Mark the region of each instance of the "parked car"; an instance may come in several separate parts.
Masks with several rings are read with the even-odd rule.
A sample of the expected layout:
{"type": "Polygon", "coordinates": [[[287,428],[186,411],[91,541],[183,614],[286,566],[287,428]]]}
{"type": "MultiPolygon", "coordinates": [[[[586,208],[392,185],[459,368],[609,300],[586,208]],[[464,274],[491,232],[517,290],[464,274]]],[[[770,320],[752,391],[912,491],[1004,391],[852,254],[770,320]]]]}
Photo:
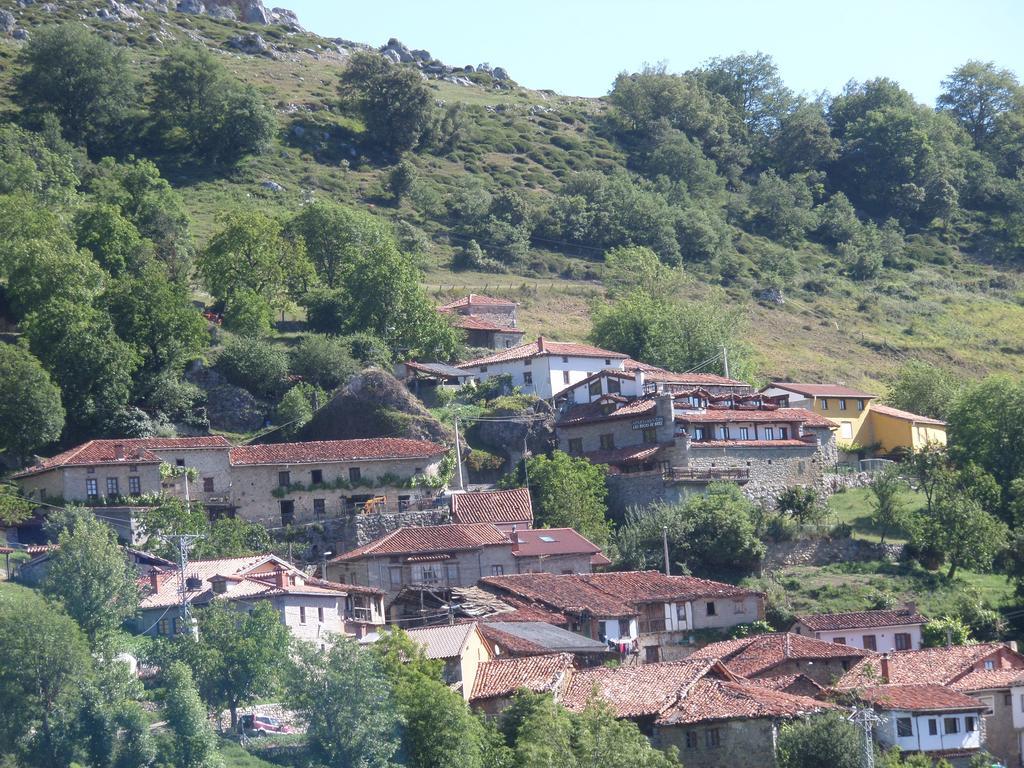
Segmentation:
{"type": "Polygon", "coordinates": [[[296,729],[276,718],[262,715],[246,714],[241,717],[241,727],[247,735],[263,736],[269,734],[287,734],[296,733],[296,729]]]}

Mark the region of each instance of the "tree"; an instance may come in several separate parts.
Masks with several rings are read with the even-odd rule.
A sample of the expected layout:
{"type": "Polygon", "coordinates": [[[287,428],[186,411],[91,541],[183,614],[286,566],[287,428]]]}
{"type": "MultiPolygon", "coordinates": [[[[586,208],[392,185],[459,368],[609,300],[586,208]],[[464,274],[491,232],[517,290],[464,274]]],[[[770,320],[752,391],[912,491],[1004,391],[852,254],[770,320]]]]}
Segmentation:
{"type": "Polygon", "coordinates": [[[800,526],[820,522],[825,516],[827,509],[818,494],[813,488],[805,486],[793,486],[783,490],[776,499],[776,507],[779,512],[790,515],[800,526]]]}
{"type": "Polygon", "coordinates": [[[60,391],[38,359],[23,347],[9,344],[0,344],[0,391],[5,392],[0,402],[0,452],[7,452],[16,462],[23,462],[33,450],[52,442],[59,437],[64,426],[65,414],[60,391]]]}
{"type": "Polygon", "coordinates": [[[110,43],[80,24],[68,23],[57,26],[41,28],[34,35],[21,57],[25,70],[18,82],[18,98],[27,109],[36,114],[53,113],[59,120],[65,135],[73,142],[85,144],[93,154],[121,150],[118,141],[130,134],[132,108],[138,103],[137,84],[124,50],[110,43]]]}
{"type": "Polygon", "coordinates": [[[937,109],[948,111],[970,135],[976,148],[987,147],[994,130],[996,121],[1002,114],[1024,107],[1024,93],[1013,71],[997,68],[994,63],[971,60],[958,68],[948,77],[941,82],[944,90],[937,100],[937,109]]]}
{"type": "Polygon", "coordinates": [[[863,734],[856,726],[848,721],[842,712],[834,712],[800,720],[795,720],[781,727],[777,745],[777,761],[780,768],[818,768],[827,765],[831,768],[860,768],[862,764],[863,744],[863,734]]]}
{"type": "Polygon", "coordinates": [[[138,607],[139,596],[136,571],[128,562],[112,528],[91,514],[85,513],[76,517],[72,527],[62,532],[58,540],[59,548],[53,557],[42,588],[47,594],[61,601],[70,615],[76,620],[93,643],[99,634],[117,629],[125,620],[134,615],[138,607]]]}
{"type": "Polygon", "coordinates": [[[399,746],[398,730],[400,722],[390,685],[376,660],[370,653],[364,652],[350,638],[339,638],[325,653],[301,644],[297,651],[288,690],[289,705],[308,723],[308,733],[312,754],[325,765],[356,766],[363,768],[390,768],[399,746]]]}
{"type": "Polygon", "coordinates": [[[165,701],[165,715],[168,725],[174,736],[173,744],[174,764],[177,768],[218,768],[221,764],[217,754],[217,739],[201,701],[192,675],[187,666],[179,662],[172,662],[164,671],[164,679],[167,690],[165,701]]]}
{"type": "Polygon", "coordinates": [[[8,300],[15,316],[21,319],[44,303],[60,299],[76,304],[88,304],[100,292],[105,276],[102,270],[86,251],[78,251],[64,233],[53,239],[25,239],[13,244],[7,256],[11,264],[8,280],[8,300]]]}
{"type": "Polygon", "coordinates": [[[269,336],[272,330],[274,311],[269,301],[263,296],[250,289],[245,288],[237,291],[230,302],[225,308],[223,316],[223,327],[233,333],[247,337],[259,338],[269,336]]]}
{"type": "Polygon", "coordinates": [[[0,194],[25,193],[49,204],[68,204],[75,198],[79,181],[74,164],[68,153],[58,151],[47,145],[43,137],[13,124],[9,123],[0,127],[0,194]]]}
{"type": "Polygon", "coordinates": [[[12,527],[18,525],[31,517],[35,506],[34,501],[21,497],[17,488],[7,485],[0,485],[0,527],[12,527]]]}
{"type": "Polygon", "coordinates": [[[893,529],[901,529],[908,532],[912,530],[913,517],[907,510],[902,495],[906,489],[906,483],[902,477],[900,467],[893,465],[874,476],[870,485],[871,495],[870,503],[872,524],[881,531],[880,543],[884,543],[886,537],[893,529]]]}
{"type": "Polygon", "coordinates": [[[258,397],[271,397],[277,394],[283,389],[288,372],[288,358],[284,351],[268,342],[261,339],[245,338],[234,338],[227,342],[216,361],[215,366],[230,383],[243,387],[258,397]]]}
{"type": "Polygon", "coordinates": [[[355,109],[362,118],[370,141],[391,152],[400,153],[416,146],[433,119],[434,111],[433,97],[417,70],[393,64],[376,52],[358,51],[351,56],[341,77],[340,92],[343,103],[355,109]]]}
{"type": "Polygon", "coordinates": [[[176,557],[176,548],[163,538],[166,534],[179,533],[201,534],[202,538],[194,545],[193,556],[199,559],[211,559],[241,557],[268,552],[272,546],[266,527],[237,518],[221,518],[211,523],[202,505],[196,502],[186,505],[184,501],[173,497],[163,497],[157,505],[142,510],[139,516],[140,528],[146,539],[144,548],[168,559],[176,557]]]}
{"type": "Polygon", "coordinates": [[[780,127],[772,142],[770,163],[778,173],[785,175],[825,169],[837,156],[840,142],[833,137],[828,123],[825,118],[821,103],[803,101],[780,119],[780,127]]]}
{"type": "MultiPolygon", "coordinates": [[[[537,523],[543,526],[573,528],[602,549],[606,549],[610,540],[611,524],[607,517],[605,476],[603,466],[592,464],[585,459],[573,457],[561,451],[555,451],[551,457],[535,456],[525,461],[531,498],[537,523]]],[[[518,487],[523,483],[517,473],[506,477],[502,482],[503,487],[518,487]]]]}
{"type": "Polygon", "coordinates": [[[301,211],[288,221],[284,229],[285,236],[294,241],[301,239],[322,283],[329,288],[338,288],[365,251],[375,248],[379,242],[387,238],[386,229],[378,219],[367,213],[329,201],[318,200],[303,207],[301,211]]]}
{"type": "Polygon", "coordinates": [[[773,169],[760,174],[756,184],[751,187],[748,194],[755,230],[789,245],[794,245],[803,240],[807,232],[817,225],[817,217],[813,210],[813,196],[806,182],[798,177],[780,178],[773,169]]]}
{"type": "Polygon", "coordinates": [[[679,291],[687,281],[681,270],[666,267],[650,248],[639,246],[621,246],[607,251],[604,256],[603,282],[611,296],[627,295],[634,290],[638,290],[652,297],[669,298],[679,291]]]}
{"type": "Polygon", "coordinates": [[[389,174],[387,183],[388,189],[395,201],[396,205],[400,205],[402,200],[412,189],[418,178],[418,172],[415,165],[407,158],[403,158],[400,162],[395,165],[389,174]]]}
{"type": "Polygon", "coordinates": [[[977,500],[954,488],[942,488],[935,501],[933,511],[922,520],[919,543],[925,545],[944,557],[950,566],[946,578],[952,579],[960,567],[982,571],[990,569],[997,554],[1005,548],[1009,537],[1007,526],[985,510],[977,500]]]}
{"type": "Polygon", "coordinates": [[[699,72],[702,80],[708,88],[726,98],[752,133],[767,137],[774,135],[778,129],[781,118],[785,115],[793,99],[792,93],[785,85],[771,56],[759,51],[753,54],[743,53],[728,57],[710,59],[699,72]]]}
{"type": "Polygon", "coordinates": [[[290,366],[293,373],[302,377],[304,381],[328,391],[333,391],[345,383],[360,370],[360,363],[352,357],[352,344],[344,338],[317,334],[306,334],[290,353],[290,366]]]}
{"type": "Polygon", "coordinates": [[[95,203],[76,211],[74,219],[75,238],[78,246],[89,251],[104,270],[116,277],[128,272],[138,275],[143,266],[152,256],[153,244],[141,236],[134,224],[123,215],[118,207],[107,203],[95,203]]]}
{"type": "Polygon", "coordinates": [[[309,384],[298,383],[285,393],[277,407],[275,414],[275,422],[281,426],[282,435],[293,436],[312,418],[314,410],[309,391],[314,388],[309,384]]]}
{"type": "Polygon", "coordinates": [[[962,646],[974,643],[970,633],[970,628],[959,619],[947,616],[931,620],[922,626],[922,639],[924,647],[944,647],[948,645],[962,646]]]}
{"type": "Polygon", "coordinates": [[[893,407],[937,419],[945,419],[960,389],[960,381],[946,369],[918,360],[907,360],[888,381],[889,391],[886,402],[893,407]]]}

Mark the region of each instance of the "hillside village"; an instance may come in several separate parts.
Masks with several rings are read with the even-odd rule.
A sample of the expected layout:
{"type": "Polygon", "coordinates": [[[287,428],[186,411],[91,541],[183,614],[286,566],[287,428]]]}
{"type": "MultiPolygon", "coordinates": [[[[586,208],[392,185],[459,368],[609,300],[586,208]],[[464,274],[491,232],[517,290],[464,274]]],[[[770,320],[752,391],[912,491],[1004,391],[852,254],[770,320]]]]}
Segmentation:
{"type": "Polygon", "coordinates": [[[1024,766],[1024,405],[1020,217],[1024,211],[1024,89],[1010,71],[972,60],[951,75],[935,110],[883,77],[813,101],[786,88],[769,56],[743,53],[679,75],[655,68],[617,78],[606,99],[580,100],[521,87],[503,66],[449,64],[393,38],[380,47],[314,34],[291,11],[248,0],[32,3],[0,3],[0,761],[4,768],[525,768],[613,763],[627,768],[994,767],[1024,766]],[[922,139],[898,169],[888,165],[897,143],[922,139]],[[978,120],[972,97],[996,113],[978,120]]]}

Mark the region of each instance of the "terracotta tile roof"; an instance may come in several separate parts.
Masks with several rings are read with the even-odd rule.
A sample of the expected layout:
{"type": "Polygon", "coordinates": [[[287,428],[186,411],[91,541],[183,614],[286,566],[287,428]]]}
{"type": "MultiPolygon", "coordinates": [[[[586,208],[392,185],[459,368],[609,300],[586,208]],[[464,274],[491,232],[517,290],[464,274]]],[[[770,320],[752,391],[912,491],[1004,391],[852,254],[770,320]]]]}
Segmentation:
{"type": "Polygon", "coordinates": [[[883,685],[864,688],[857,692],[858,697],[873,704],[878,709],[917,712],[958,711],[984,710],[987,706],[977,699],[936,684],[918,684],[916,685],[883,685]]]}
{"type": "Polygon", "coordinates": [[[456,327],[465,330],[474,330],[498,332],[517,335],[523,335],[525,332],[510,325],[498,323],[479,317],[471,315],[457,315],[452,319],[451,324],[456,327]]]}
{"type": "Polygon", "coordinates": [[[356,560],[365,557],[374,557],[396,555],[421,555],[433,552],[472,550],[493,545],[510,545],[508,538],[491,524],[455,524],[400,528],[374,541],[333,558],[330,562],[343,562],[356,560]]]}
{"type": "Polygon", "coordinates": [[[657,715],[686,695],[690,688],[717,663],[712,659],[685,659],[679,661],[647,664],[636,666],[598,667],[575,672],[565,687],[560,700],[570,710],[579,711],[585,708],[590,700],[595,696],[610,706],[617,718],[631,718],[657,715]]]}
{"type": "Polygon", "coordinates": [[[917,625],[927,623],[928,618],[914,611],[905,609],[895,610],[875,610],[829,614],[812,614],[797,616],[797,621],[812,631],[835,631],[864,628],[917,625]]]}
{"type": "Polygon", "coordinates": [[[777,440],[714,440],[694,441],[690,443],[690,447],[695,449],[732,448],[804,448],[813,447],[814,443],[797,439],[777,440]]]}
{"type": "Polygon", "coordinates": [[[476,367],[493,363],[506,362],[536,357],[544,355],[586,357],[613,359],[621,360],[627,357],[623,354],[580,343],[551,341],[539,336],[538,340],[499,351],[493,354],[458,364],[457,367],[462,368],[476,367]]]}
{"type": "Polygon", "coordinates": [[[447,450],[444,446],[429,441],[400,438],[369,438],[361,439],[246,445],[232,448],[230,452],[230,463],[234,466],[245,465],[318,463],[348,461],[363,461],[428,458],[444,454],[447,450]]]}
{"type": "Polygon", "coordinates": [[[684,423],[721,423],[744,422],[771,423],[801,423],[814,426],[835,427],[833,422],[807,409],[799,408],[770,408],[756,409],[734,408],[710,408],[701,411],[676,414],[676,421],[684,423]]]}
{"type": "Polygon", "coordinates": [[[531,498],[527,488],[451,494],[451,511],[453,521],[457,523],[482,523],[503,524],[525,523],[531,527],[533,523],[533,515],[531,498]]]}
{"type": "Polygon", "coordinates": [[[785,693],[813,698],[819,697],[825,689],[820,685],[810,678],[802,674],[793,674],[749,679],[750,682],[758,686],[785,693]]]}
{"type": "Polygon", "coordinates": [[[586,452],[581,455],[593,464],[622,465],[641,464],[651,459],[670,444],[642,445],[629,446],[610,450],[602,450],[586,452]]]}
{"type": "Polygon", "coordinates": [[[596,586],[629,602],[638,604],[648,602],[684,601],[702,598],[736,598],[760,595],[760,592],[720,582],[689,576],[668,576],[658,571],[644,571],[613,572],[580,576],[590,584],[596,586]]]}
{"type": "Polygon", "coordinates": [[[601,549],[572,528],[545,528],[517,530],[514,535],[518,540],[518,549],[513,548],[513,555],[519,557],[534,557],[558,555],[583,554],[597,555],[601,553],[601,549]]]}
{"type": "Polygon", "coordinates": [[[695,386],[708,385],[737,386],[749,386],[745,382],[714,374],[700,373],[675,373],[668,370],[627,358],[624,362],[623,370],[629,372],[640,370],[644,372],[646,381],[655,382],[690,384],[695,386]]]}
{"type": "Polygon", "coordinates": [[[161,458],[152,451],[163,450],[229,449],[231,445],[224,436],[215,435],[181,438],[135,438],[91,440],[38,463],[13,476],[23,477],[59,467],[119,464],[145,464],[160,463],[161,458]],[[122,458],[117,458],[119,450],[122,458]]]}
{"type": "MultiPolygon", "coordinates": [[[[185,576],[199,578],[200,587],[185,593],[189,602],[204,601],[213,598],[209,580],[213,576],[243,576],[261,569],[274,570],[285,568],[294,573],[302,573],[286,562],[272,555],[264,554],[244,557],[204,560],[194,560],[189,563],[185,576]]],[[[179,602],[180,594],[178,590],[178,572],[174,567],[157,571],[158,590],[153,592],[149,573],[139,578],[141,597],[139,609],[145,610],[173,606],[179,602]]]]}
{"type": "Polygon", "coordinates": [[[937,419],[919,415],[877,403],[870,404],[870,411],[894,418],[921,424],[940,426],[946,426],[946,422],[937,419]]]}
{"type": "MultiPolygon", "coordinates": [[[[994,661],[996,668],[1015,667],[1024,672],[1024,656],[1011,650],[1001,643],[981,643],[976,645],[944,647],[892,652],[888,655],[888,683],[896,685],[931,684],[948,685],[965,676],[990,658],[994,661]]],[[[878,684],[881,679],[881,655],[873,654],[856,663],[837,683],[836,688],[845,689],[878,684]]]]}
{"type": "Polygon", "coordinates": [[[412,640],[424,647],[428,659],[445,659],[460,656],[469,638],[477,629],[477,623],[467,623],[408,629],[407,633],[412,640]]]}
{"type": "Polygon", "coordinates": [[[515,307],[519,305],[511,300],[470,293],[468,295],[437,307],[438,310],[443,312],[470,306],[494,306],[515,307]]]}
{"type": "Polygon", "coordinates": [[[480,663],[470,697],[470,701],[509,696],[522,688],[538,693],[551,691],[555,689],[565,676],[571,672],[574,666],[573,655],[566,653],[498,659],[480,663]]]}
{"type": "Polygon", "coordinates": [[[968,692],[1005,688],[1024,685],[1024,668],[999,668],[990,670],[981,669],[972,671],[948,684],[950,688],[963,692],[968,692]]]}
{"type": "MultiPolygon", "coordinates": [[[[627,418],[633,418],[654,413],[657,406],[656,400],[650,397],[646,397],[627,402],[609,413],[605,413],[605,404],[599,401],[575,405],[569,408],[557,422],[557,426],[565,426],[586,423],[594,423],[627,418]]],[[[621,397],[605,396],[604,401],[610,398],[622,401],[626,399],[621,397]]]]}
{"type": "Polygon", "coordinates": [[[846,397],[871,399],[877,396],[842,385],[830,384],[815,384],[773,381],[770,385],[771,388],[783,389],[810,397],[846,397]]]}
{"type": "Polygon", "coordinates": [[[835,709],[834,705],[807,697],[770,689],[745,681],[732,682],[718,679],[705,678],[698,681],[684,698],[662,714],[657,721],[659,725],[681,725],[741,719],[784,718],[795,718],[829,709],[835,709]]]}
{"type": "Polygon", "coordinates": [[[746,677],[761,675],[788,660],[858,659],[868,656],[870,652],[848,646],[822,641],[790,633],[774,633],[712,643],[695,652],[692,657],[705,658],[718,658],[731,672],[746,677]]]}

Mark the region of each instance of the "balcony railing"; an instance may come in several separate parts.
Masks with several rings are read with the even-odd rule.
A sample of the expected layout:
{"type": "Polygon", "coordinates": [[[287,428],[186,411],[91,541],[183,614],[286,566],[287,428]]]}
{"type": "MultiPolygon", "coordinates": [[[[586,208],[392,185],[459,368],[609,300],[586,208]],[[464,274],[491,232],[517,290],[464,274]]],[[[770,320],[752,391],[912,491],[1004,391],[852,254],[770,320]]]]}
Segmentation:
{"type": "Polygon", "coordinates": [[[750,471],[746,468],[703,468],[681,467],[670,467],[663,472],[663,477],[666,482],[701,483],[716,481],[730,481],[742,484],[748,482],[750,478],[750,471]]]}
{"type": "Polygon", "coordinates": [[[663,632],[667,631],[667,621],[663,616],[662,618],[644,619],[639,622],[639,632],[642,634],[649,634],[663,632]]]}
{"type": "Polygon", "coordinates": [[[360,622],[371,622],[373,617],[371,609],[367,607],[352,607],[350,614],[350,618],[355,621],[360,622]]]}

